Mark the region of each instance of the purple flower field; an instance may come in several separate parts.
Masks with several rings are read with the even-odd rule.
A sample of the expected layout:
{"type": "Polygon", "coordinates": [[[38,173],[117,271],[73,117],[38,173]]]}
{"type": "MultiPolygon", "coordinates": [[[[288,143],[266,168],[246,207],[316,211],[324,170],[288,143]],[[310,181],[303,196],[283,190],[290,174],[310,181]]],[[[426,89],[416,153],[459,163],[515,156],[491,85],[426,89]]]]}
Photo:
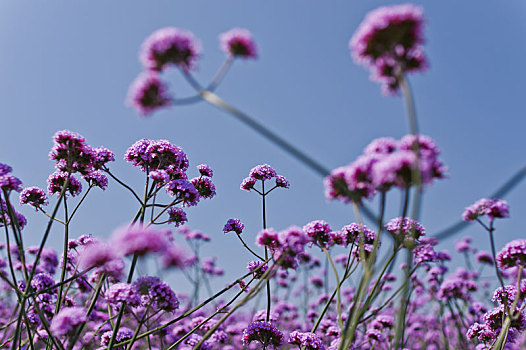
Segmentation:
{"type": "MultiPolygon", "coordinates": [[[[423,6],[405,4],[379,7],[365,14],[349,40],[349,59],[367,70],[385,98],[401,99],[405,104],[407,131],[401,138],[388,135],[370,140],[355,159],[331,170],[257,120],[224,101],[216,91],[235,64],[260,58],[260,47],[250,30],[237,27],[217,35],[225,61],[208,84],[201,83],[195,74],[202,62],[203,50],[201,42],[190,30],[174,27],[159,28],[144,39],[138,57],[143,69],[130,84],[125,103],[147,122],[161,111],[208,101],[319,175],[326,199],[347,208],[355,217],[342,227],[335,227],[326,219],[313,216],[309,222],[290,222],[286,229],[269,225],[269,209],[276,195],[295,191],[294,183],[284,172],[254,157],[253,167],[235,176],[240,192],[260,203],[260,210],[252,214],[262,223],[256,232],[239,218],[228,216],[214,240],[228,240],[229,250],[218,249],[210,236],[196,229],[189,213],[214,200],[219,190],[216,168],[192,159],[190,152],[169,140],[142,138],[129,145],[122,154],[94,144],[74,130],[56,130],[48,156],[55,169],[40,186],[25,186],[24,175],[8,164],[0,163],[0,349],[107,349],[190,350],[297,349],[301,350],[400,349],[526,349],[526,239],[516,238],[498,247],[499,225],[514,211],[502,198],[481,198],[450,219],[477,227],[479,237],[458,236],[453,254],[438,247],[440,240],[426,230],[426,223],[422,218],[423,198],[427,189],[448,179],[450,171],[431,132],[422,133],[410,79],[412,74],[424,76],[433,58],[425,49],[428,26],[423,6]],[[72,226],[92,197],[103,198],[109,187],[124,192],[136,208],[123,225],[106,229],[112,235],[80,234],[72,226]],[[37,245],[28,244],[24,228],[38,215],[46,220],[37,245]],[[171,83],[172,73],[180,74],[193,94],[178,96],[171,83]],[[143,182],[139,187],[120,173],[124,165],[134,170],[143,182]],[[222,254],[236,260],[237,271],[229,271],[217,260],[222,254]],[[49,236],[59,230],[62,246],[54,246],[49,236]],[[230,281],[218,288],[218,277],[228,277],[230,281]],[[23,215],[21,207],[31,208],[31,215],[23,215]],[[216,257],[202,253],[213,248],[216,257]],[[393,209],[392,197],[401,199],[393,209]]],[[[310,203],[296,203],[300,208],[310,203]]]]}

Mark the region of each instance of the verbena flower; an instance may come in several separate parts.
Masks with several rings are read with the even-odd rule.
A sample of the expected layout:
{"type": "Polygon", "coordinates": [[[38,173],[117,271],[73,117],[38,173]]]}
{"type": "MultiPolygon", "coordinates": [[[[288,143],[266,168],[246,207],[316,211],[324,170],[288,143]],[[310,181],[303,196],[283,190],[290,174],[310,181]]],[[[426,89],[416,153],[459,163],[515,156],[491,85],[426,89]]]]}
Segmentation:
{"type": "Polygon", "coordinates": [[[144,227],[140,225],[134,225],[134,226],[118,228],[112,235],[112,245],[116,251],[120,252],[124,256],[134,255],[141,256],[151,253],[156,253],[164,251],[167,245],[167,241],[162,232],[148,227],[144,227]]]}
{"type": "Polygon", "coordinates": [[[281,175],[277,175],[276,178],[276,187],[287,188],[291,187],[289,182],[285,177],[281,175]]]}
{"type": "Polygon", "coordinates": [[[327,248],[331,244],[330,239],[330,235],[331,229],[328,223],[322,220],[316,220],[307,224],[303,227],[303,231],[311,238],[313,243],[318,246],[322,248],[327,248]]]}
{"type": "Polygon", "coordinates": [[[325,346],[319,336],[313,333],[305,332],[294,331],[289,335],[288,344],[296,345],[306,350],[324,350],[325,346]]]}
{"type": "Polygon", "coordinates": [[[526,239],[516,239],[506,244],[504,248],[497,254],[496,259],[500,267],[504,269],[509,268],[520,266],[526,266],[526,239]]]}
{"type": "Polygon", "coordinates": [[[194,178],[190,181],[195,188],[198,192],[200,197],[209,199],[214,197],[216,194],[216,190],[215,186],[210,178],[201,176],[202,177],[198,177],[194,178]]]}
{"type": "Polygon", "coordinates": [[[162,265],[164,268],[168,268],[172,267],[181,268],[187,265],[187,259],[186,252],[181,248],[174,244],[170,244],[166,249],[163,254],[161,258],[162,265]]]}
{"type": "Polygon", "coordinates": [[[61,309],[58,314],[54,316],[50,326],[50,329],[53,335],[58,336],[62,336],[73,335],[76,331],[78,326],[83,323],[87,321],[87,310],[82,307],[67,307],[61,309]]]}
{"type": "Polygon", "coordinates": [[[276,177],[277,175],[276,171],[272,167],[267,164],[261,164],[263,165],[258,165],[251,169],[250,174],[249,172],[249,177],[253,178],[257,180],[269,180],[272,178],[276,177]]]}
{"type": "MultiPolygon", "coordinates": [[[[48,178],[47,183],[48,181],[48,192],[51,194],[60,194],[67,178],[68,178],[68,173],[58,170],[51,174],[48,178]]],[[[66,196],[68,192],[74,197],[80,194],[82,190],[82,185],[80,181],[73,175],[69,175],[69,179],[67,187],[65,193],[66,196]]]]}
{"type": "Polygon", "coordinates": [[[6,164],[0,163],[0,176],[7,174],[11,172],[12,172],[12,167],[6,164]]]}
{"type": "Polygon", "coordinates": [[[139,306],[141,301],[140,296],[133,285],[128,283],[117,283],[112,285],[105,291],[104,296],[108,303],[116,309],[119,309],[121,304],[125,301],[127,305],[133,307],[139,306]]]}
{"type": "Polygon", "coordinates": [[[44,206],[48,204],[47,197],[44,191],[37,187],[28,187],[24,188],[20,194],[20,205],[28,204],[33,206],[37,211],[39,207],[44,206]]]}
{"type": "Polygon", "coordinates": [[[14,191],[18,192],[22,191],[22,181],[16,177],[11,174],[3,174],[5,175],[0,175],[0,189],[5,191],[8,192],[14,191]]]}
{"type": "Polygon", "coordinates": [[[187,216],[183,209],[175,207],[172,207],[167,210],[167,213],[169,217],[168,221],[171,223],[175,223],[176,228],[177,227],[181,225],[182,225],[188,221],[187,216]]]}
{"type": "Polygon", "coordinates": [[[155,309],[174,313],[179,307],[179,301],[172,289],[167,284],[156,277],[145,276],[137,279],[133,284],[134,287],[142,297],[142,306],[150,305],[155,309]]]}
{"type": "Polygon", "coordinates": [[[159,74],[149,71],[140,74],[131,84],[128,92],[127,103],[137,111],[141,116],[147,116],[159,109],[171,105],[172,98],[169,93],[167,85],[163,82],[159,74]]]}
{"type": "Polygon", "coordinates": [[[396,92],[399,87],[400,77],[403,73],[427,69],[426,59],[423,53],[422,45],[424,41],[423,34],[423,12],[421,7],[410,4],[398,5],[381,7],[369,12],[354,34],[349,43],[352,55],[356,62],[367,66],[372,72],[372,78],[382,83],[383,92],[387,94],[396,92]]]}
{"type": "Polygon", "coordinates": [[[201,164],[197,166],[197,168],[199,172],[202,176],[213,177],[213,172],[211,168],[206,164],[201,164]]]}
{"type": "Polygon", "coordinates": [[[82,176],[84,180],[86,180],[90,185],[101,188],[103,190],[105,190],[108,184],[108,179],[106,175],[100,171],[94,171],[82,176]]]}
{"type": "Polygon", "coordinates": [[[509,218],[509,207],[506,201],[498,199],[490,199],[484,198],[479,200],[472,205],[466,208],[465,209],[462,215],[463,221],[473,221],[482,216],[487,216],[491,222],[496,218],[509,218]]]}
{"type": "Polygon", "coordinates": [[[142,45],[142,50],[140,56],[141,61],[145,68],[157,71],[164,71],[169,65],[174,65],[186,71],[195,68],[201,51],[201,47],[200,43],[191,32],[172,27],[166,27],[153,32],[150,36],[146,38],[142,45]]]}
{"type": "Polygon", "coordinates": [[[229,232],[234,232],[237,234],[241,234],[246,226],[240,221],[242,220],[237,219],[233,218],[235,219],[229,219],[225,225],[223,229],[223,231],[225,234],[229,232]]]}
{"type": "Polygon", "coordinates": [[[282,345],[284,340],[284,336],[282,332],[275,327],[272,323],[263,321],[256,321],[249,324],[247,328],[243,332],[242,341],[244,345],[248,346],[250,344],[254,341],[258,342],[265,348],[271,346],[276,349],[282,345]]]}
{"type": "Polygon", "coordinates": [[[248,30],[239,28],[234,28],[229,31],[224,33],[219,36],[221,45],[220,46],[223,51],[228,55],[233,57],[248,58],[257,58],[257,48],[251,34],[248,30]]]}
{"type": "Polygon", "coordinates": [[[260,279],[267,270],[269,266],[265,263],[261,261],[250,261],[247,266],[247,269],[252,272],[253,272],[253,277],[256,279],[260,279]]]}

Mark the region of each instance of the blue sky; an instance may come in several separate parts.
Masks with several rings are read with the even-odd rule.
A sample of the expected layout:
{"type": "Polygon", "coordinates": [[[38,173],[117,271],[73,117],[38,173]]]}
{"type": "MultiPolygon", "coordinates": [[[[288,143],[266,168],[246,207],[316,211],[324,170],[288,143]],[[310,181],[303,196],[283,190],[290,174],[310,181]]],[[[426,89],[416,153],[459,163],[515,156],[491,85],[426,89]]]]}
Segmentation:
{"type": "MultiPolygon", "coordinates": [[[[220,230],[227,219],[236,216],[247,224],[246,240],[251,243],[261,224],[260,203],[256,195],[239,190],[239,184],[255,164],[269,163],[290,180],[292,189],[273,192],[269,200],[269,224],[281,230],[292,224],[301,225],[315,219],[325,219],[336,229],[354,220],[350,206],[326,202],[320,177],[226,114],[205,103],[162,111],[145,120],[124,104],[128,86],[142,69],[137,57],[143,38],[160,27],[173,26],[190,30],[202,41],[203,51],[196,77],[205,84],[225,58],[218,46],[217,35],[234,27],[245,27],[253,33],[261,52],[258,61],[236,63],[217,92],[221,97],[250,114],[331,169],[351,162],[373,138],[384,136],[400,137],[407,133],[402,98],[382,96],[378,85],[370,81],[364,68],[352,62],[347,43],[367,11],[391,1],[259,1],[105,1],[5,1],[0,4],[0,87],[1,117],[0,162],[10,164],[26,186],[43,186],[54,167],[47,157],[55,130],[69,129],[83,134],[93,146],[105,145],[118,155],[112,170],[139,188],[143,177],[121,159],[127,147],[140,138],[167,139],[186,150],[192,167],[207,162],[214,170],[218,196],[188,211],[191,226],[214,237],[207,253],[217,255],[228,270],[240,271],[248,257],[231,237],[224,237],[220,230]]],[[[436,183],[426,191],[422,221],[430,234],[457,220],[465,206],[489,194],[525,164],[526,136],[524,87],[526,44],[526,4],[521,1],[458,1],[422,2],[426,19],[426,52],[431,66],[428,72],[412,76],[421,131],[433,137],[442,149],[442,159],[448,165],[450,178],[436,183]]],[[[86,233],[107,237],[115,227],[132,219],[136,208],[132,198],[113,181],[105,193],[98,191],[89,197],[72,230],[74,236],[86,233]]],[[[524,237],[525,184],[520,184],[508,198],[512,218],[497,223],[497,249],[513,238],[524,237]]],[[[25,233],[29,243],[39,242],[45,220],[27,208],[22,209],[30,221],[25,233]]],[[[191,92],[181,75],[169,73],[170,89],[179,97],[191,92]]],[[[477,238],[478,247],[488,249],[486,234],[475,226],[464,232],[477,238]]],[[[399,195],[393,192],[388,206],[391,216],[397,215],[399,195]]],[[[50,242],[59,247],[61,231],[56,228],[50,242]]],[[[452,240],[446,240],[441,246],[451,250],[452,240]]]]}

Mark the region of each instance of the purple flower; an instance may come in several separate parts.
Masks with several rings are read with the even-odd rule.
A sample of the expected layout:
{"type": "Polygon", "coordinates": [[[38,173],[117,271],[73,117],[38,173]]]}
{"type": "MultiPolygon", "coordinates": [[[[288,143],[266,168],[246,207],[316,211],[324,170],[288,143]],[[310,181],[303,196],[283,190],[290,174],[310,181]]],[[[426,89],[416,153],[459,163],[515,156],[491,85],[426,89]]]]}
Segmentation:
{"type": "Polygon", "coordinates": [[[364,236],[364,244],[371,244],[375,241],[376,233],[362,224],[352,223],[345,226],[340,230],[345,236],[346,240],[345,245],[352,244],[358,245],[360,242],[360,237],[364,236]]]}
{"type": "Polygon", "coordinates": [[[412,71],[423,70],[428,66],[422,48],[423,40],[423,25],[422,8],[411,4],[406,4],[386,7],[381,7],[369,12],[354,34],[349,43],[353,58],[357,63],[365,65],[373,71],[373,79],[382,82],[384,92],[397,92],[399,85],[399,78],[401,74],[412,71]]]}
{"type": "Polygon", "coordinates": [[[295,269],[298,265],[298,259],[302,258],[305,252],[305,245],[311,241],[304,231],[300,227],[292,226],[278,233],[278,239],[275,251],[274,260],[278,262],[281,268],[286,269],[291,268],[295,269]]]}
{"type": "Polygon", "coordinates": [[[101,268],[104,272],[113,276],[120,276],[121,273],[124,267],[124,263],[120,257],[117,254],[114,247],[104,243],[97,242],[85,245],[79,253],[78,261],[82,270],[97,267],[101,268]]]}
{"type": "MultiPolygon", "coordinates": [[[[118,330],[116,335],[115,338],[116,343],[117,343],[132,339],[133,337],[134,332],[132,330],[125,327],[123,327],[118,330]]],[[[106,347],[108,346],[113,334],[113,331],[108,331],[104,333],[103,333],[101,337],[101,346],[106,347]]]]}
{"type": "Polygon", "coordinates": [[[256,279],[260,279],[267,270],[269,266],[265,263],[261,261],[250,261],[247,266],[247,269],[252,272],[253,272],[253,277],[256,279]]]}
{"type": "Polygon", "coordinates": [[[85,175],[83,175],[83,179],[87,181],[91,186],[99,187],[103,190],[105,190],[108,184],[108,179],[106,175],[100,171],[96,170],[98,171],[93,171],[85,175]]]}
{"type": "Polygon", "coordinates": [[[55,133],[53,137],[54,145],[49,154],[50,159],[56,161],[56,168],[61,171],[66,172],[71,171],[72,173],[77,172],[84,174],[91,172],[93,169],[93,163],[95,160],[95,150],[87,144],[85,138],[79,134],[68,130],[62,130],[55,133]]]}
{"type": "Polygon", "coordinates": [[[219,38],[221,43],[220,47],[226,54],[233,57],[250,58],[257,58],[257,48],[252,38],[251,34],[248,30],[239,28],[234,28],[227,32],[221,34],[219,38]]]}
{"type": "Polygon", "coordinates": [[[480,217],[485,215],[488,216],[489,220],[492,221],[496,218],[509,218],[509,207],[506,201],[498,199],[490,199],[484,198],[479,200],[472,205],[466,208],[462,215],[463,221],[473,221],[480,217]]]}
{"type": "Polygon", "coordinates": [[[172,207],[167,210],[169,217],[168,221],[171,223],[175,223],[176,228],[177,227],[187,222],[188,221],[187,216],[183,209],[175,207],[172,207]]]}
{"type": "Polygon", "coordinates": [[[271,346],[277,349],[282,345],[284,340],[284,336],[282,332],[277,329],[274,325],[269,322],[261,321],[256,321],[249,324],[248,326],[243,332],[242,340],[243,344],[247,346],[254,341],[259,342],[265,348],[271,346]]]}
{"type": "Polygon", "coordinates": [[[165,250],[167,242],[162,232],[151,228],[150,228],[137,225],[129,227],[123,227],[116,230],[112,236],[112,246],[124,256],[135,255],[142,256],[154,252],[161,252],[165,250]]]}
{"type": "MultiPolygon", "coordinates": [[[[51,174],[48,178],[47,183],[48,181],[48,192],[51,194],[60,194],[67,178],[68,178],[68,173],[58,170],[51,174]]],[[[66,196],[68,191],[73,197],[79,195],[82,190],[82,186],[80,181],[74,176],[70,174],[68,185],[66,189],[66,196]]]]}
{"type": "Polygon", "coordinates": [[[398,141],[390,137],[382,137],[374,140],[365,148],[364,153],[365,155],[380,154],[389,154],[393,152],[397,149],[398,145],[398,141]]]}
{"type": "Polygon", "coordinates": [[[479,263],[491,265],[494,263],[492,255],[490,253],[483,251],[481,251],[476,254],[476,259],[479,263]]]}
{"type": "Polygon", "coordinates": [[[87,321],[87,310],[82,307],[68,307],[61,309],[59,313],[54,316],[50,326],[50,329],[53,335],[60,336],[73,335],[77,329],[79,325],[87,321]]]}
{"type": "Polygon", "coordinates": [[[276,178],[276,187],[287,188],[291,187],[289,182],[285,177],[281,175],[277,175],[276,178]]]}
{"type": "Polygon", "coordinates": [[[250,177],[257,180],[261,180],[263,181],[268,180],[277,176],[276,172],[272,167],[267,164],[261,164],[263,165],[258,165],[251,169],[249,176],[250,177]]]}
{"type": "Polygon", "coordinates": [[[20,195],[20,205],[28,204],[32,206],[38,211],[38,207],[48,205],[46,193],[41,189],[37,187],[28,187],[23,189],[20,195]]]}
{"type": "Polygon", "coordinates": [[[470,244],[472,239],[470,238],[472,237],[466,237],[456,242],[455,243],[455,248],[457,252],[461,253],[470,251],[472,248],[470,244]]]}
{"type": "MultiPolygon", "coordinates": [[[[50,275],[46,273],[40,273],[35,275],[31,281],[31,286],[34,290],[38,292],[53,286],[55,285],[55,282],[51,275],[50,275]]],[[[49,293],[53,293],[57,291],[52,291],[49,293]]]]}
{"type": "Polygon", "coordinates": [[[171,105],[171,97],[168,92],[168,87],[161,79],[158,73],[148,71],[140,74],[131,84],[128,92],[127,103],[135,109],[141,116],[147,116],[156,110],[171,105]]]}
{"type": "Polygon", "coordinates": [[[181,171],[185,172],[188,167],[188,160],[186,155],[181,148],[172,144],[166,140],[159,140],[141,139],[128,148],[125,154],[124,159],[129,162],[138,167],[143,171],[165,170],[172,179],[181,179],[181,171]]]}
{"type": "Polygon", "coordinates": [[[238,219],[229,219],[225,225],[223,229],[223,231],[225,234],[229,232],[234,232],[238,235],[242,233],[242,232],[245,227],[243,223],[238,219]]]}
{"type": "Polygon", "coordinates": [[[425,230],[423,226],[417,221],[410,218],[405,217],[405,218],[398,217],[391,220],[385,225],[386,230],[391,233],[394,237],[402,242],[406,247],[411,248],[421,237],[425,235],[425,230]]]}
{"type": "Polygon", "coordinates": [[[216,191],[215,186],[210,178],[201,176],[192,179],[191,182],[198,192],[200,197],[209,199],[215,196],[216,195],[216,191]]]}
{"type": "Polygon", "coordinates": [[[311,238],[314,244],[322,248],[327,248],[331,244],[330,239],[330,235],[331,229],[328,223],[322,220],[316,220],[309,223],[303,227],[303,231],[311,238]]]}
{"type": "Polygon", "coordinates": [[[168,246],[162,256],[161,261],[164,268],[174,267],[179,268],[184,267],[187,263],[187,259],[186,254],[184,250],[178,246],[174,244],[168,246]]]}
{"type": "Polygon", "coordinates": [[[526,266],[526,239],[516,239],[506,244],[504,248],[497,254],[496,259],[500,267],[504,269],[510,268],[518,266],[526,266]]]}
{"type": "Polygon", "coordinates": [[[140,57],[141,61],[145,68],[156,71],[163,71],[170,65],[174,65],[186,71],[195,68],[201,51],[201,46],[198,40],[196,40],[192,33],[178,28],[168,27],[157,30],[154,32],[143,42],[140,57]]]}
{"type": "Polygon", "coordinates": [[[494,341],[492,340],[496,339],[496,334],[489,326],[484,324],[474,323],[475,324],[471,325],[466,334],[467,338],[471,340],[472,339],[477,338],[481,341],[488,343],[494,341]]]}
{"type": "Polygon", "coordinates": [[[126,304],[132,307],[139,306],[141,301],[140,296],[132,284],[124,283],[117,283],[112,285],[108,288],[104,294],[105,298],[110,305],[117,309],[120,307],[121,303],[126,302],[126,304]]]}
{"type": "Polygon", "coordinates": [[[213,177],[213,172],[211,168],[206,164],[201,164],[197,166],[197,168],[199,172],[202,176],[213,177]]]}
{"type": "Polygon", "coordinates": [[[432,245],[428,244],[421,244],[416,247],[413,251],[413,259],[415,265],[417,265],[423,263],[432,262],[436,260],[437,258],[437,254],[434,250],[432,245]]]}
{"type": "Polygon", "coordinates": [[[142,297],[142,305],[144,306],[150,304],[155,308],[159,310],[163,310],[169,312],[175,312],[179,306],[179,301],[172,289],[167,284],[156,277],[145,276],[137,279],[133,284],[134,287],[142,297]]]}
{"type": "Polygon", "coordinates": [[[184,206],[195,206],[199,202],[200,196],[198,191],[194,185],[190,182],[186,180],[174,180],[167,184],[166,189],[168,194],[172,196],[177,197],[178,200],[182,201],[184,206]]]}
{"type": "Polygon", "coordinates": [[[94,169],[99,170],[103,168],[106,164],[106,163],[115,161],[115,157],[114,153],[110,150],[104,147],[95,147],[97,148],[93,148],[94,156],[93,165],[94,169]]]}
{"type": "Polygon", "coordinates": [[[273,230],[275,229],[269,228],[267,229],[262,230],[257,234],[256,238],[256,242],[258,245],[267,247],[272,249],[278,247],[279,244],[277,231],[273,230]]]}
{"type": "Polygon", "coordinates": [[[12,167],[6,164],[0,163],[0,176],[7,174],[11,172],[12,172],[12,167]]]}
{"type": "Polygon", "coordinates": [[[240,186],[240,189],[244,190],[249,191],[253,188],[256,182],[256,179],[250,177],[246,177],[242,182],[240,186]]]}
{"type": "Polygon", "coordinates": [[[297,345],[301,348],[307,350],[324,350],[325,348],[319,336],[313,333],[305,332],[293,331],[289,336],[288,343],[293,345],[297,345]]]}
{"type": "Polygon", "coordinates": [[[13,191],[19,192],[22,191],[22,184],[21,180],[11,174],[3,174],[5,175],[0,175],[0,189],[1,189],[8,192],[13,191]]]}

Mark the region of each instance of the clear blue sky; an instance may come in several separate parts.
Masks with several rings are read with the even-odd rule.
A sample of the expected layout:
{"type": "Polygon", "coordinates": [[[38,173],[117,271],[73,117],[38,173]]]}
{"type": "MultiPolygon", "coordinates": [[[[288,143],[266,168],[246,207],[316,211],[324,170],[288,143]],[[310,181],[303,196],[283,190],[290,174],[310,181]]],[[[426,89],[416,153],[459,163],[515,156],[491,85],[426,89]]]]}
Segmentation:
{"type": "MultiPolygon", "coordinates": [[[[229,251],[238,243],[220,232],[227,218],[238,217],[247,224],[246,240],[251,243],[260,226],[260,203],[256,195],[238,190],[240,181],[255,164],[268,163],[291,181],[291,190],[275,191],[269,200],[269,225],[281,229],[293,224],[302,225],[314,219],[325,219],[336,229],[353,221],[351,207],[325,201],[320,177],[224,113],[205,103],[163,111],[146,120],[123,104],[129,84],[142,69],[137,56],[141,42],[154,30],[168,25],[188,29],[201,39],[204,51],[196,77],[206,83],[225,58],[218,47],[217,35],[236,26],[252,31],[260,49],[260,59],[249,62],[237,62],[217,92],[220,96],[258,119],[330,168],[351,162],[373,138],[384,136],[400,137],[406,133],[404,107],[400,98],[382,96],[378,85],[369,81],[366,70],[352,62],[347,43],[367,11],[391,1],[211,1],[3,1],[0,5],[0,97],[1,113],[0,162],[9,163],[26,186],[43,186],[53,166],[47,157],[55,130],[69,129],[83,134],[93,146],[103,145],[115,151],[118,161],[111,166],[118,175],[139,187],[142,181],[139,172],[121,159],[126,148],[140,138],[167,139],[185,149],[192,167],[207,162],[214,170],[218,196],[189,210],[190,225],[214,237],[209,248],[231,272],[240,271],[249,257],[241,250],[229,251]]],[[[434,183],[426,192],[422,222],[431,233],[458,219],[464,207],[490,193],[526,162],[525,111],[526,3],[522,1],[441,1],[422,2],[426,18],[426,52],[431,66],[427,73],[411,76],[422,133],[432,136],[442,148],[442,158],[449,167],[450,179],[434,183]]],[[[88,233],[104,236],[133,216],[136,205],[126,191],[113,182],[105,193],[94,191],[72,228],[72,236],[88,233]]],[[[520,184],[508,198],[512,219],[497,223],[497,247],[514,238],[526,236],[521,218],[526,217],[525,184],[520,184]]],[[[25,231],[28,242],[38,243],[45,220],[27,208],[20,209],[31,221],[25,231]]],[[[170,74],[170,88],[176,95],[183,96],[190,91],[179,74],[170,74]]],[[[465,232],[483,238],[476,245],[488,249],[486,234],[474,226],[465,232]]],[[[398,213],[398,194],[394,194],[390,203],[390,215],[398,213]]],[[[55,229],[51,242],[58,247],[62,233],[55,229]]],[[[441,246],[451,249],[451,239],[441,246]]]]}

